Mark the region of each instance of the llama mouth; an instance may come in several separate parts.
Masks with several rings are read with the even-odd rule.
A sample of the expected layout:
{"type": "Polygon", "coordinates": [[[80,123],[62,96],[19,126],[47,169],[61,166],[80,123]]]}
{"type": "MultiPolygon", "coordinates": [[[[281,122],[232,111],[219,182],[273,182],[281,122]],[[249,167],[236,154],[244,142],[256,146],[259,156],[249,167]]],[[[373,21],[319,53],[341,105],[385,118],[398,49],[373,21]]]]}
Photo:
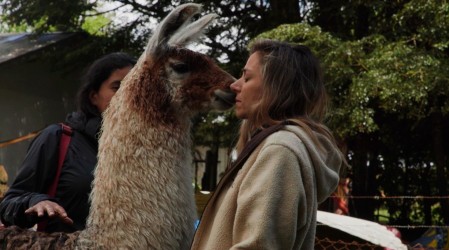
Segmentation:
{"type": "Polygon", "coordinates": [[[220,110],[226,110],[234,106],[235,102],[235,98],[236,94],[234,92],[225,90],[218,89],[214,91],[215,100],[213,102],[214,106],[215,106],[220,110]]]}

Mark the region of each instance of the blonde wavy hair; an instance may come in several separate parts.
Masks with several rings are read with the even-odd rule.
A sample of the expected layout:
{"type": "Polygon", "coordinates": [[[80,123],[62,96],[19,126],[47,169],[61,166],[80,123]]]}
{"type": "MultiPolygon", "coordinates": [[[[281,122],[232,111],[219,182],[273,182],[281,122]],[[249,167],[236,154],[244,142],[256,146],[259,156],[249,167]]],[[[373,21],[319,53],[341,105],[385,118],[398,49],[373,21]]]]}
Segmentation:
{"type": "Polygon", "coordinates": [[[330,139],[336,145],[335,140],[330,131],[322,122],[327,111],[328,99],[323,80],[323,73],[318,59],[316,58],[308,47],[301,45],[294,45],[283,42],[271,40],[258,40],[251,44],[250,49],[250,54],[259,53],[262,79],[262,97],[256,108],[255,112],[250,113],[247,119],[243,120],[240,127],[240,133],[236,148],[239,154],[250,139],[252,134],[258,130],[268,126],[278,124],[285,120],[292,120],[299,124],[311,137],[314,142],[321,148],[320,144],[313,131],[322,134],[330,139]]]}

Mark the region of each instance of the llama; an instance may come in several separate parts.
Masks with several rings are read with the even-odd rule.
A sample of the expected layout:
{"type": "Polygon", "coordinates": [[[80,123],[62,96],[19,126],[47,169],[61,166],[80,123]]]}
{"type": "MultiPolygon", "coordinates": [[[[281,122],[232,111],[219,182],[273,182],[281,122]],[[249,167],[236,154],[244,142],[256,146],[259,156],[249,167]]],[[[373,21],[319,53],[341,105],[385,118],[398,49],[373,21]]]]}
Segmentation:
{"type": "Polygon", "coordinates": [[[191,117],[199,111],[212,108],[220,110],[228,109],[233,105],[234,96],[228,87],[235,79],[220,68],[209,58],[197,52],[189,50],[185,46],[199,37],[207,25],[216,17],[213,13],[195,20],[202,7],[197,4],[190,3],[182,5],[173,10],[157,27],[136,65],[126,77],[104,114],[97,164],[91,197],[91,207],[85,230],[69,234],[56,233],[48,234],[14,228],[0,231],[0,239],[9,246],[20,247],[13,239],[21,239],[22,246],[57,247],[85,249],[188,249],[194,233],[194,222],[196,215],[191,172],[191,117]]]}

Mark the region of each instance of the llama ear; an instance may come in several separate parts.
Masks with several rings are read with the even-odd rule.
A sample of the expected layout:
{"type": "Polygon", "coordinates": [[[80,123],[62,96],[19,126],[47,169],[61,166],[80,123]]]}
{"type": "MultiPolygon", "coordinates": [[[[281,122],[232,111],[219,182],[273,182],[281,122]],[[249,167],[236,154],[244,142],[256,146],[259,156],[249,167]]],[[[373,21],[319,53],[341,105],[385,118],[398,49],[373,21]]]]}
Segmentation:
{"type": "Polygon", "coordinates": [[[171,36],[179,30],[193,22],[194,17],[201,11],[201,4],[188,3],[179,6],[170,12],[158,26],[149,41],[146,49],[146,53],[154,53],[158,48],[166,46],[171,36]]]}
{"type": "Polygon", "coordinates": [[[196,21],[187,25],[187,26],[180,29],[169,39],[168,44],[171,46],[180,46],[184,47],[190,43],[194,41],[198,40],[199,36],[201,36],[204,30],[209,23],[214,20],[217,16],[216,14],[209,14],[205,16],[204,16],[196,21]]]}

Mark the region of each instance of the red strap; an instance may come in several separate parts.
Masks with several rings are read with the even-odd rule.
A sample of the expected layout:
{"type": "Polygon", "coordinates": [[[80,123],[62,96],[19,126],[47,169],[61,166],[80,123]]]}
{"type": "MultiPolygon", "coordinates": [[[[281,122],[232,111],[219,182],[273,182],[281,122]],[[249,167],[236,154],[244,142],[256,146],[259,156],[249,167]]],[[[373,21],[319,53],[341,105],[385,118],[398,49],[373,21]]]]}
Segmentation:
{"type": "Polygon", "coordinates": [[[50,197],[54,197],[55,196],[58,183],[63,164],[71,138],[72,131],[71,127],[61,123],[62,128],[62,132],[60,140],[59,151],[58,166],[55,178],[47,193],[50,197]]]}
{"type": "MultiPolygon", "coordinates": [[[[72,128],[67,125],[60,123],[62,127],[62,132],[60,140],[58,161],[57,170],[53,182],[50,186],[47,193],[50,197],[55,197],[56,191],[64,160],[65,160],[66,155],[71,138],[72,130],[72,128]]],[[[46,223],[47,225],[47,220],[45,220],[38,223],[37,231],[45,231],[46,223]]]]}

